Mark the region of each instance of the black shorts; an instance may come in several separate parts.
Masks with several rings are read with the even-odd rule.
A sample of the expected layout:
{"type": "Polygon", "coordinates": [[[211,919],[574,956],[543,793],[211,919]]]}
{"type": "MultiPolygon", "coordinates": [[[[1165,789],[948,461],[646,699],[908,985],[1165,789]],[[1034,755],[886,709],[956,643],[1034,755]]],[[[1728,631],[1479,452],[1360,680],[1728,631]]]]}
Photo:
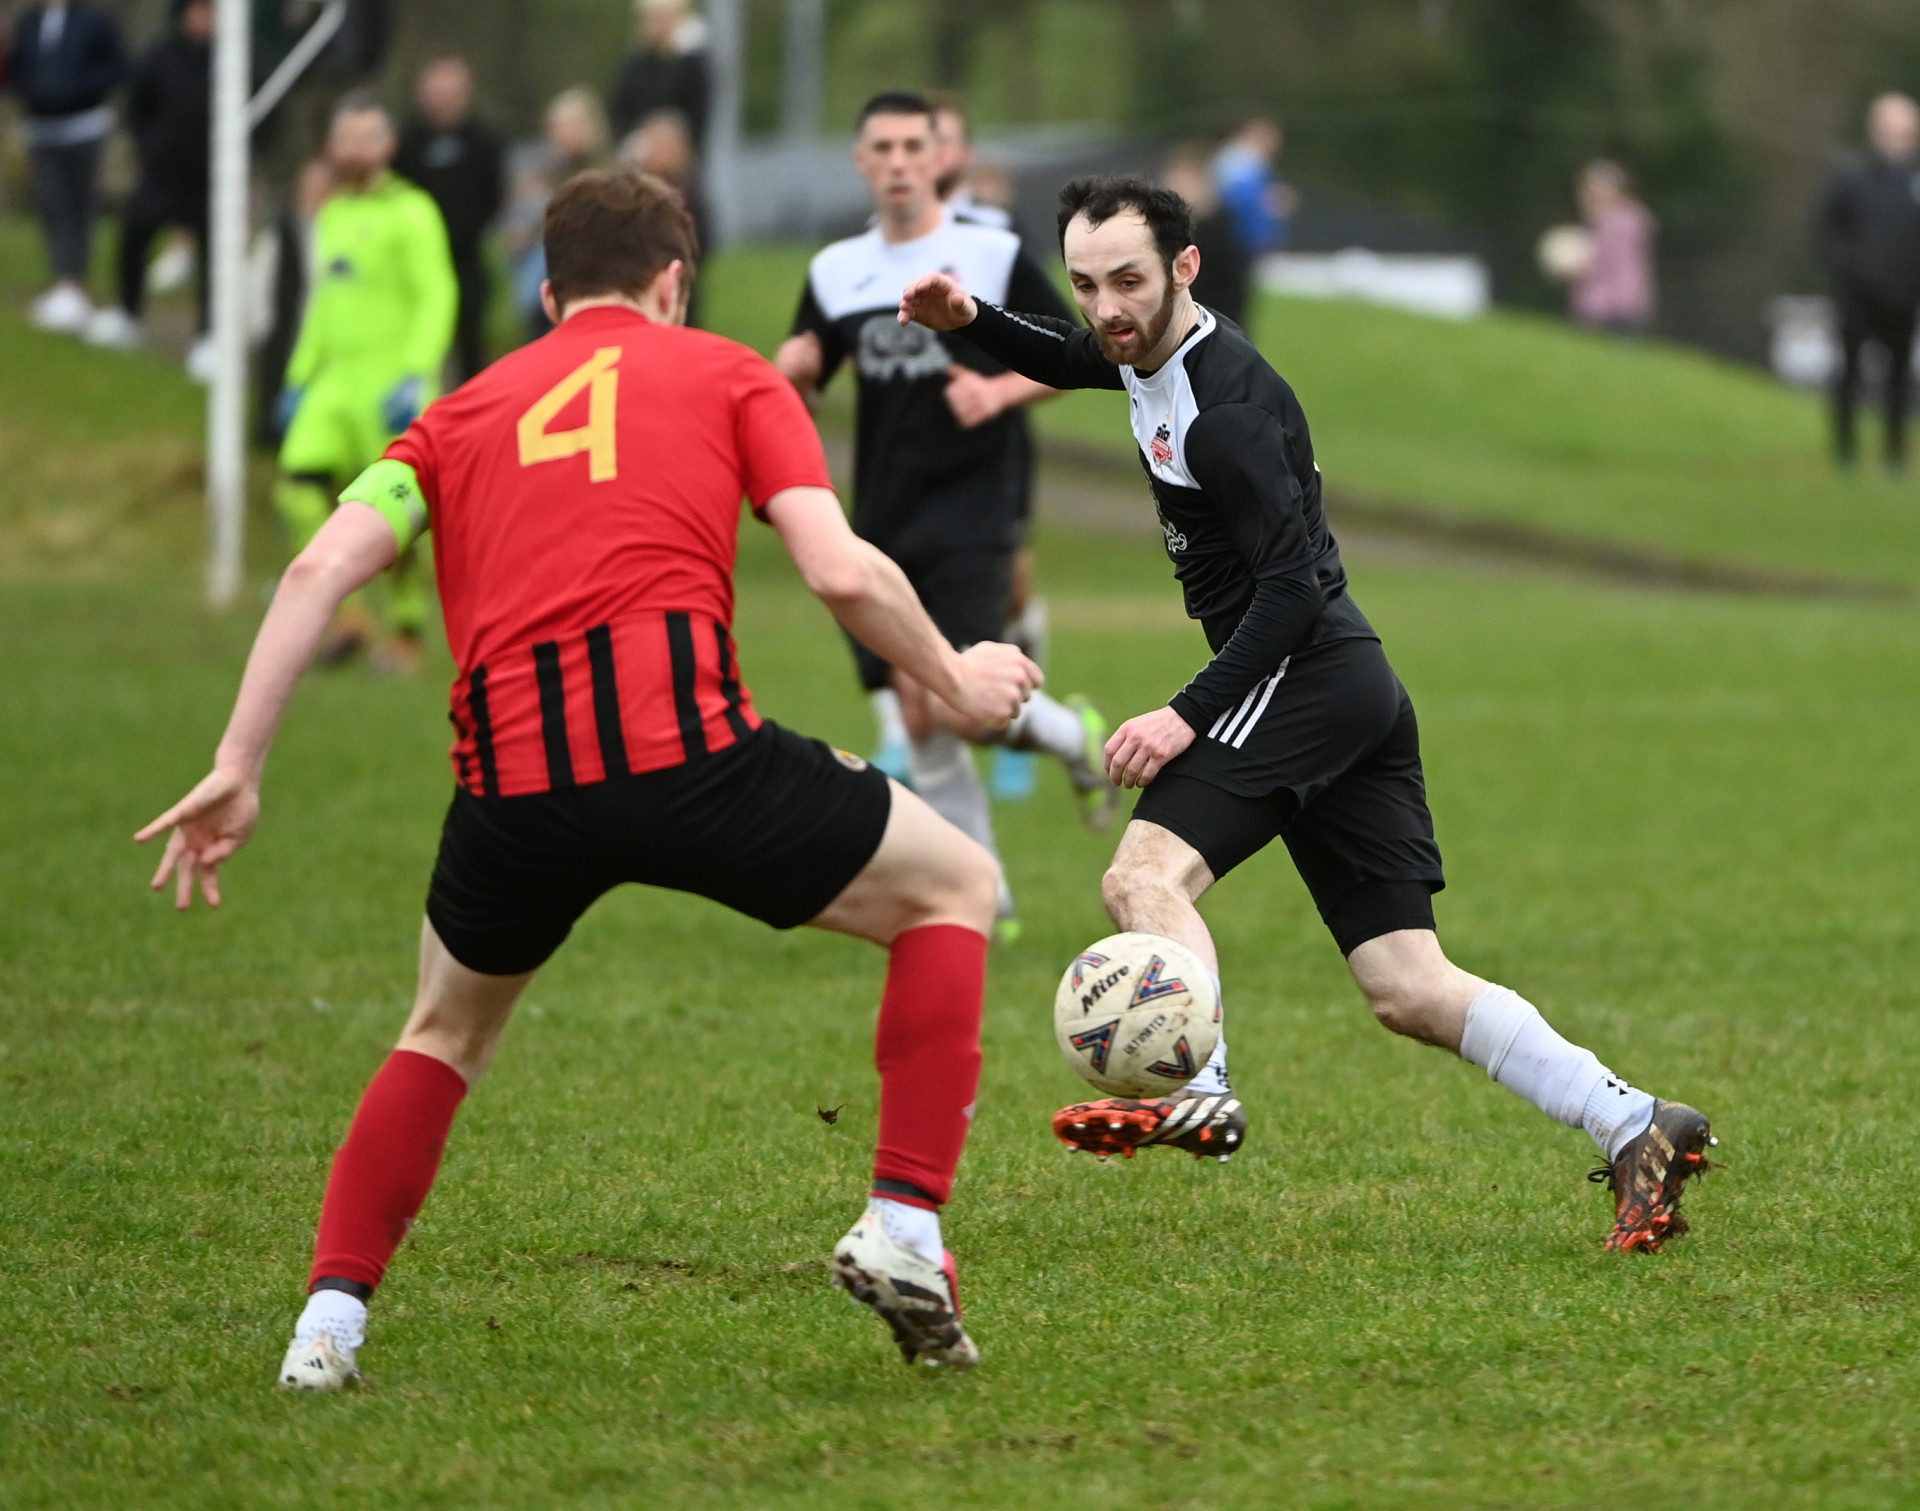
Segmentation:
{"type": "Polygon", "coordinates": [[[1175,759],[1144,790],[1132,817],[1165,828],[1197,849],[1217,880],[1280,836],[1344,956],[1371,938],[1399,929],[1435,927],[1430,895],[1445,886],[1441,860],[1427,803],[1414,707],[1377,641],[1340,640],[1299,653],[1175,759]]]}
{"type": "Polygon", "coordinates": [[[886,777],[859,760],[768,721],[736,745],[680,766],[553,792],[487,799],[458,790],[447,815],[427,902],[427,917],[456,961],[483,974],[510,975],[536,969],[565,941],[575,922],[600,895],[625,881],[692,892],[784,930],[807,922],[826,908],[876,854],[890,815],[891,795],[886,777]]]}
{"type": "MultiPolygon", "coordinates": [[[[1014,550],[988,547],[969,547],[919,558],[896,559],[939,630],[951,644],[960,649],[982,641],[1005,638],[1013,579],[1014,550]]],[[[852,643],[862,685],[869,693],[889,686],[890,664],[854,640],[852,643]]]]}

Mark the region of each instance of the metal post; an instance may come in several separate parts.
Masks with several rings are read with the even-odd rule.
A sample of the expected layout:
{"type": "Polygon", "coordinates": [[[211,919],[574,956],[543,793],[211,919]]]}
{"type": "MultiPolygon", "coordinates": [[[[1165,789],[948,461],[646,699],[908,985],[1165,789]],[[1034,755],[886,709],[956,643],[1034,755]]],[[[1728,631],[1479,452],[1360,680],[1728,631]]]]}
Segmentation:
{"type": "Polygon", "coordinates": [[[248,120],[251,0],[216,0],[211,146],[211,321],[215,361],[208,407],[206,472],[210,535],[205,589],[212,609],[227,609],[238,596],[243,577],[246,492],[245,409],[247,348],[245,267],[248,214],[250,136],[248,120]]]}
{"type": "Polygon", "coordinates": [[[783,50],[781,131],[787,160],[787,217],[796,231],[810,238],[818,231],[817,200],[813,178],[823,96],[826,22],[824,0],[786,0],[783,50]]]}
{"type": "Polygon", "coordinates": [[[708,198],[714,212],[718,240],[723,243],[736,238],[741,221],[739,162],[743,90],[742,83],[745,36],[745,20],[743,0],[709,0],[705,7],[709,32],[708,55],[711,78],[711,101],[707,134],[705,172],[708,198]]]}

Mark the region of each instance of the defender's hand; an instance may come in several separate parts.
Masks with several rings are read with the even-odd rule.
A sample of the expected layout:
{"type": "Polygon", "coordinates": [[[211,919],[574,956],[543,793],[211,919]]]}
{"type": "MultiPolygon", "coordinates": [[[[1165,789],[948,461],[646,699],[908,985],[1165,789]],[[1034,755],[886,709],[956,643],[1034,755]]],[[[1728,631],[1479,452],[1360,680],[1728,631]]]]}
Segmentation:
{"type": "Polygon", "coordinates": [[[1045,678],[1039,666],[1013,645],[995,642],[978,642],[960,655],[961,683],[946,699],[955,709],[975,721],[996,728],[1004,727],[1018,712],[1030,694],[1041,686],[1045,678]]]}
{"type": "Polygon", "coordinates": [[[185,911],[191,904],[194,877],[198,874],[202,893],[209,906],[218,907],[221,901],[216,868],[245,843],[259,817],[258,785],[238,774],[215,769],[184,798],[134,835],[137,843],[144,843],[172,829],[165,852],[150,885],[155,891],[163,888],[171,874],[175,881],[175,908],[185,911]]]}
{"type": "Polygon", "coordinates": [[[1173,708],[1166,707],[1128,720],[1115,731],[1105,746],[1106,769],[1110,781],[1119,788],[1144,787],[1156,777],[1166,764],[1188,748],[1196,736],[1192,728],[1173,708]]]}
{"type": "Polygon", "coordinates": [[[978,315],[978,305],[951,274],[938,273],[925,276],[908,285],[902,294],[898,318],[901,325],[917,323],[935,331],[954,331],[971,323],[978,315]]]}
{"type": "Polygon", "coordinates": [[[981,374],[955,362],[948,367],[949,382],[945,391],[946,402],[960,428],[966,431],[987,423],[1004,413],[1009,406],[1006,385],[998,379],[981,374]]]}

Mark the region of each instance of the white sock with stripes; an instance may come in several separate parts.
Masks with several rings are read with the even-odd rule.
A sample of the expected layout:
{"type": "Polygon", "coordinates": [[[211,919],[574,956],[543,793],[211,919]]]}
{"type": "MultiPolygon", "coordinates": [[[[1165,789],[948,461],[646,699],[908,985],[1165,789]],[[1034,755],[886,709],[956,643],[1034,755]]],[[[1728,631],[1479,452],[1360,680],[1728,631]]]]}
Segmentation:
{"type": "MultiPolygon", "coordinates": [[[[1227,1072],[1227,1046],[1222,1023],[1222,1032],[1211,1055],[1199,1073],[1188,1085],[1187,1091],[1194,1095],[1230,1094],[1231,1089],[1227,1072]]],[[[1219,998],[1223,1001],[1219,976],[1215,973],[1212,978],[1219,998]]]]}

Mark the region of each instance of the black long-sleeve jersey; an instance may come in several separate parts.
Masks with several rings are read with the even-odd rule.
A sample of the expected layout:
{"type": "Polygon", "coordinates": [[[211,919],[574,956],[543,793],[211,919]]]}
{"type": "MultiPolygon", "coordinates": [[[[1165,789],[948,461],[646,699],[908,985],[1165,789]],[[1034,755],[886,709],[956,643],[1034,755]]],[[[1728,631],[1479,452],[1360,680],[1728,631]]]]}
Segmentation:
{"type": "Polygon", "coordinates": [[[1379,638],[1347,591],[1346,574],[1322,507],[1321,482],[1304,413],[1294,393],[1238,327],[1204,308],[1180,350],[1154,374],[1116,366],[1102,356],[1092,333],[1061,321],[1010,312],[980,300],[978,319],[957,333],[1016,371],[1052,387],[1124,389],[1129,395],[1132,426],[1188,615],[1202,624],[1214,657],[1170,705],[1202,735],[1243,704],[1297,651],[1338,640],[1379,638]]]}

